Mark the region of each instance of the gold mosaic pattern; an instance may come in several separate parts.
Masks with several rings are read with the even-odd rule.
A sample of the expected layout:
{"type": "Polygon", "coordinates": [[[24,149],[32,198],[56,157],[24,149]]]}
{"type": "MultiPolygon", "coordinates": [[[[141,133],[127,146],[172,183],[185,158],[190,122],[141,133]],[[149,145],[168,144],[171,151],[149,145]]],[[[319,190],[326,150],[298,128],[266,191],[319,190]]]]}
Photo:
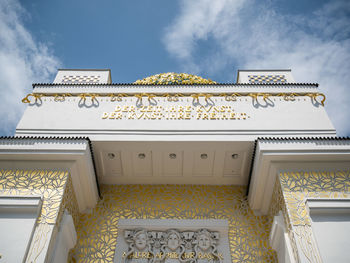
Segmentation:
{"type": "Polygon", "coordinates": [[[57,218],[68,175],[69,172],[43,170],[0,170],[0,194],[8,196],[13,195],[41,195],[43,200],[42,209],[37,223],[45,223],[52,224],[56,223],[57,218]]]}
{"type": "Polygon", "coordinates": [[[184,73],[175,73],[172,72],[168,73],[164,73],[158,74],[144,78],[145,79],[138,80],[133,83],[138,84],[151,84],[158,85],[177,84],[214,84],[217,82],[210,80],[212,79],[205,79],[201,77],[195,75],[184,73]]]}
{"type": "Polygon", "coordinates": [[[340,171],[336,172],[290,172],[282,173],[280,176],[281,185],[291,221],[293,225],[310,225],[311,223],[306,207],[305,199],[312,198],[350,198],[350,171],[340,171]]]}
{"type": "MultiPolygon", "coordinates": [[[[279,211],[282,211],[286,228],[287,228],[288,235],[291,241],[291,245],[293,250],[294,259],[295,259],[297,263],[299,258],[296,243],[293,232],[292,227],[290,220],[289,215],[287,211],[287,207],[283,195],[279,178],[277,176],[276,181],[274,187],[271,204],[270,205],[268,216],[270,221],[268,225],[269,225],[271,229],[274,218],[274,216],[278,215],[279,211]]],[[[270,228],[269,231],[271,230],[270,228]]]]}
{"type": "Polygon", "coordinates": [[[310,262],[322,262],[318,250],[317,246],[312,233],[310,217],[306,208],[306,200],[309,198],[350,198],[350,171],[340,171],[334,172],[330,171],[324,172],[290,172],[280,173],[278,186],[279,184],[282,190],[285,207],[282,211],[288,220],[289,236],[292,242],[293,250],[298,263],[300,259],[295,252],[297,246],[300,253],[310,262]]]}
{"type": "Polygon", "coordinates": [[[306,258],[310,263],[322,263],[322,261],[318,250],[317,245],[314,239],[313,232],[311,226],[306,225],[304,226],[293,226],[293,232],[299,249],[306,258]]]}
{"type": "Polygon", "coordinates": [[[36,262],[36,260],[44,250],[50,240],[57,232],[57,226],[59,223],[63,212],[66,208],[71,213],[76,223],[78,220],[78,210],[71,179],[67,171],[40,170],[6,170],[0,169],[0,195],[7,196],[21,196],[34,195],[42,197],[42,206],[41,210],[34,233],[30,249],[27,258],[28,262],[36,262]]]}
{"type": "Polygon", "coordinates": [[[81,214],[80,222],[77,226],[78,241],[76,246],[70,254],[70,262],[113,262],[118,230],[117,228],[118,220],[122,218],[129,219],[227,219],[229,223],[229,239],[232,258],[232,262],[276,262],[275,254],[269,246],[268,241],[270,222],[267,216],[254,216],[253,212],[249,209],[244,187],[230,186],[170,185],[105,185],[101,187],[102,198],[91,214],[81,214]]]}
{"type": "Polygon", "coordinates": [[[65,209],[67,209],[70,215],[72,216],[74,223],[75,227],[79,222],[79,210],[78,205],[73,186],[71,177],[69,176],[67,181],[65,190],[60,211],[60,216],[58,220],[60,222],[62,216],[65,209]]]}

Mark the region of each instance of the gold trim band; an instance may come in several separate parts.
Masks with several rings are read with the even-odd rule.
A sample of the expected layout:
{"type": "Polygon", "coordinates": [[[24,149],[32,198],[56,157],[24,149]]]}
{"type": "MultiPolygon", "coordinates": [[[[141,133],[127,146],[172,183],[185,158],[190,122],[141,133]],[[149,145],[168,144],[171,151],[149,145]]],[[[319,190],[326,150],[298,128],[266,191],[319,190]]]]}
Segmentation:
{"type": "Polygon", "coordinates": [[[322,93],[255,93],[241,92],[239,93],[172,93],[166,93],[168,94],[161,93],[157,94],[143,93],[103,93],[99,94],[87,93],[80,93],[76,94],[66,93],[58,93],[54,94],[50,93],[31,93],[21,100],[24,103],[32,103],[34,98],[34,103],[38,102],[43,97],[54,97],[54,101],[59,102],[65,101],[65,97],[79,97],[85,102],[89,96],[93,103],[93,101],[97,100],[97,97],[110,97],[111,101],[122,101],[122,97],[135,97],[139,100],[142,100],[143,97],[147,97],[148,101],[154,100],[154,98],[159,97],[166,97],[168,101],[174,102],[179,101],[179,97],[192,97],[195,102],[199,102],[199,97],[203,97],[207,103],[209,99],[214,96],[224,97],[226,101],[237,101],[237,97],[247,96],[252,98],[256,102],[260,96],[265,102],[271,97],[282,97],[286,101],[295,101],[296,97],[300,97],[305,96],[310,97],[313,103],[317,103],[323,106],[327,97],[322,93]]]}

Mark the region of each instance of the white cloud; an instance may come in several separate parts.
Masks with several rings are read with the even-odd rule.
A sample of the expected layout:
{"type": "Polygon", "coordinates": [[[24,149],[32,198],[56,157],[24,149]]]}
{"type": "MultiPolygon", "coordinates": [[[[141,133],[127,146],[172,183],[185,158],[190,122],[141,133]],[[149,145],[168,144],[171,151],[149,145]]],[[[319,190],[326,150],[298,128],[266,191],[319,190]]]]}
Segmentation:
{"type": "Polygon", "coordinates": [[[183,70],[199,73],[218,73],[233,62],[240,68],[291,68],[295,79],[299,82],[318,82],[322,91],[327,95],[326,107],[332,121],[337,129],[339,135],[350,135],[350,92],[347,86],[350,81],[350,1],[333,1],[326,4],[311,14],[294,16],[278,13],[271,5],[267,6],[260,1],[248,0],[218,0],[214,1],[202,0],[182,0],[180,13],[167,29],[163,40],[169,53],[179,59],[184,66],[183,70]],[[216,48],[202,56],[196,56],[196,51],[200,42],[209,39],[216,48]]]}
{"type": "Polygon", "coordinates": [[[36,43],[30,33],[25,27],[22,18],[28,16],[26,12],[16,0],[2,0],[0,3],[0,90],[1,97],[0,110],[0,118],[1,122],[0,135],[12,135],[25,107],[20,101],[26,94],[31,92],[32,88],[31,84],[34,82],[47,82],[60,64],[57,58],[52,55],[49,50],[47,45],[43,43],[36,43]]]}

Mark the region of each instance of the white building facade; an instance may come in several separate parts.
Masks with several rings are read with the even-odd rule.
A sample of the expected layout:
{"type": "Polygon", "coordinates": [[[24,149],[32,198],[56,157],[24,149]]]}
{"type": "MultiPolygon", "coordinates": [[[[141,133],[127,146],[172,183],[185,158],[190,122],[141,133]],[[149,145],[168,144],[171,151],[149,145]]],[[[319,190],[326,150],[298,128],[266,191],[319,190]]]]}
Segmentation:
{"type": "Polygon", "coordinates": [[[290,70],[239,70],[236,84],[218,84],[211,80],[187,74],[168,73],[156,75],[128,84],[112,84],[110,70],[59,70],[53,83],[33,84],[33,92],[21,100],[28,105],[17,127],[15,137],[0,137],[0,262],[96,262],[157,263],[302,262],[348,262],[350,242],[348,238],[350,231],[350,139],[339,138],[323,106],[328,102],[316,84],[295,82],[290,70]]]}

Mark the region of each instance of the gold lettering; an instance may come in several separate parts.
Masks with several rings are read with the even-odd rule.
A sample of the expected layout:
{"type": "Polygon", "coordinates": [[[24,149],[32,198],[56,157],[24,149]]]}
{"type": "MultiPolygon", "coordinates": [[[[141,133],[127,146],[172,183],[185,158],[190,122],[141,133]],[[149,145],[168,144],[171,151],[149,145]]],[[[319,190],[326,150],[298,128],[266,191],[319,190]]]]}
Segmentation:
{"type": "Polygon", "coordinates": [[[115,117],[115,112],[110,112],[109,117],[109,119],[114,119],[115,117]]]}
{"type": "Polygon", "coordinates": [[[116,115],[115,119],[122,119],[122,117],[123,117],[121,112],[117,112],[119,113],[116,113],[116,115]]]}
{"type": "Polygon", "coordinates": [[[155,257],[159,259],[161,259],[163,256],[163,252],[160,252],[156,254],[155,257]]]}
{"type": "Polygon", "coordinates": [[[246,120],[250,118],[245,112],[239,112],[241,113],[234,112],[233,107],[229,106],[210,106],[206,107],[202,106],[195,107],[191,106],[181,106],[183,105],[166,107],[160,106],[144,106],[138,107],[126,105],[119,106],[115,106],[113,112],[102,112],[101,119],[132,120],[165,120],[189,120],[193,119],[202,120],[246,120]]]}
{"type": "Polygon", "coordinates": [[[199,108],[205,109],[203,110],[207,112],[207,113],[211,110],[213,106],[207,107],[202,106],[199,108]]]}
{"type": "Polygon", "coordinates": [[[131,113],[128,115],[128,119],[135,119],[136,115],[135,113],[131,113]]]}
{"type": "Polygon", "coordinates": [[[138,115],[137,118],[138,119],[139,119],[145,114],[143,113],[142,113],[138,115]]]}
{"type": "Polygon", "coordinates": [[[169,114],[169,118],[172,119],[176,119],[177,117],[177,116],[176,112],[170,112],[169,114]]]}
{"type": "Polygon", "coordinates": [[[184,253],[184,257],[187,259],[192,258],[194,258],[195,254],[194,252],[189,252],[191,253],[184,253]]]}
{"type": "Polygon", "coordinates": [[[166,257],[169,258],[175,259],[178,258],[178,254],[175,252],[168,252],[167,254],[166,252],[166,257]]]}
{"type": "Polygon", "coordinates": [[[228,118],[226,114],[227,113],[223,113],[221,116],[221,119],[226,119],[227,121],[228,118]]]}
{"type": "Polygon", "coordinates": [[[178,119],[184,119],[184,114],[181,112],[179,112],[178,115],[178,119]]]}

